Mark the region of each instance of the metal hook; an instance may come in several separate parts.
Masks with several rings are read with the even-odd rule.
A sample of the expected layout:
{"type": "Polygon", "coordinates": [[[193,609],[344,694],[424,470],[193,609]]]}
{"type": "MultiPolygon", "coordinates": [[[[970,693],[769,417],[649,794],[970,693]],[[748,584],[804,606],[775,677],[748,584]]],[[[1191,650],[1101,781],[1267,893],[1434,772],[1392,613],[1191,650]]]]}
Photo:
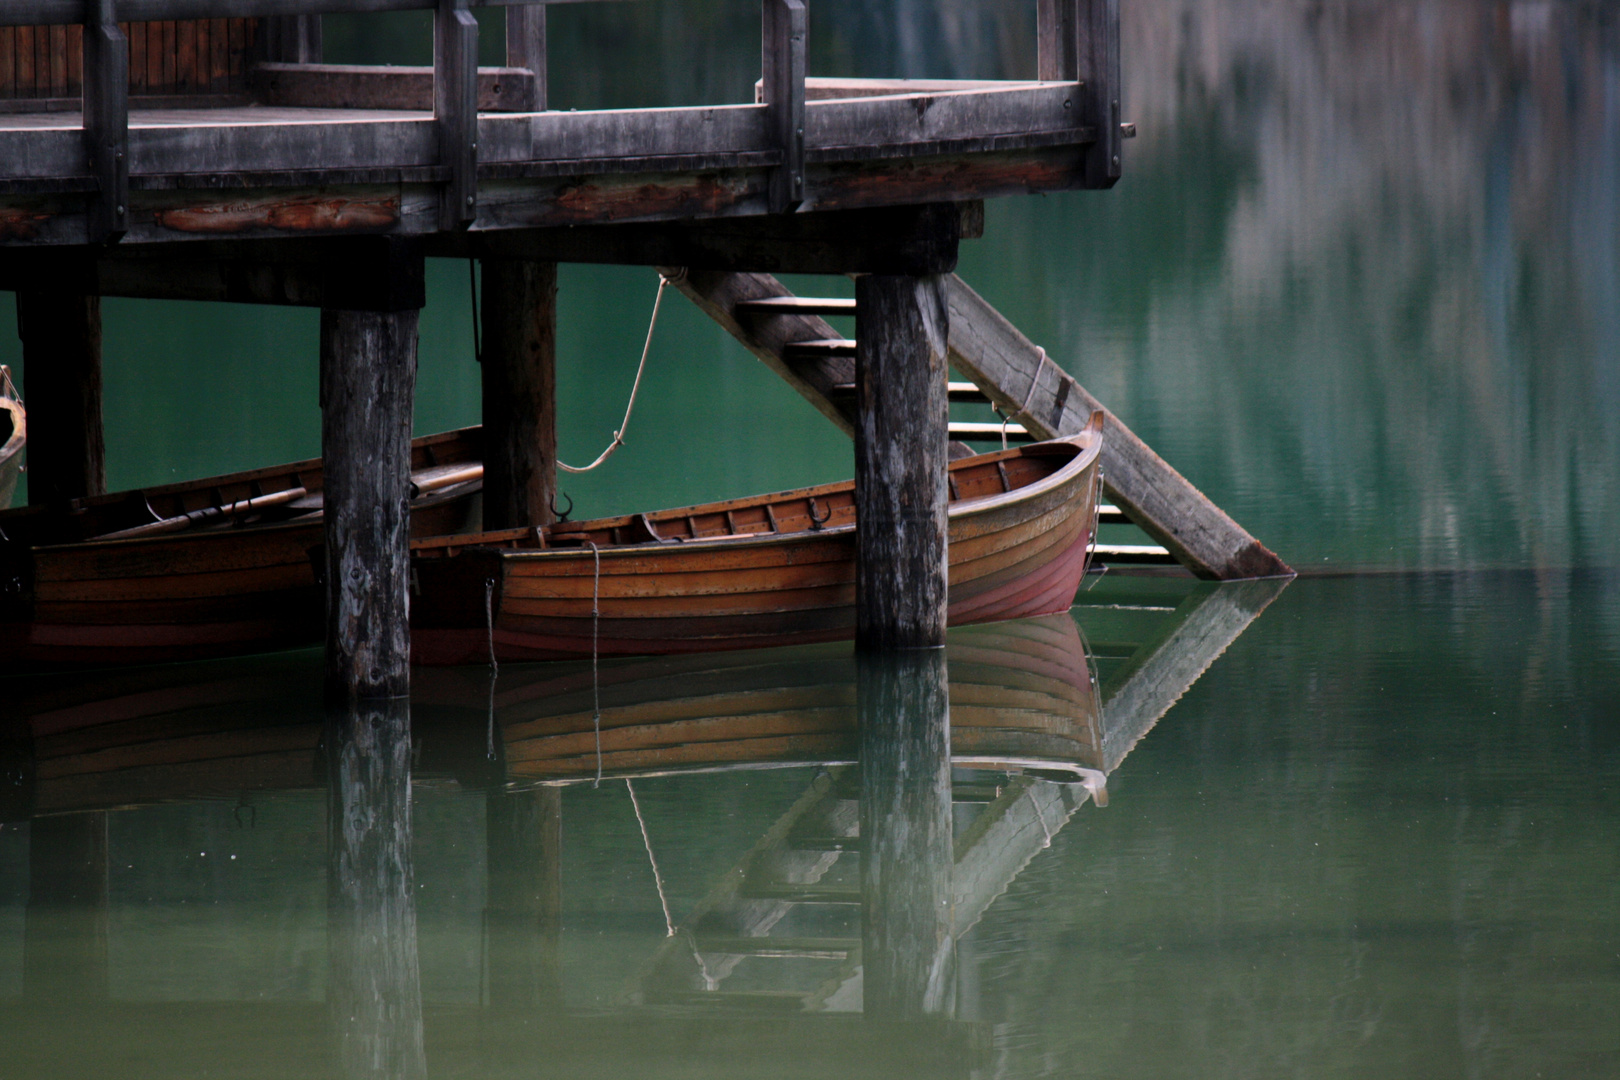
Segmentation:
{"type": "Polygon", "coordinates": [[[823,514],[818,515],[817,501],[813,497],[808,500],[810,527],[811,531],[820,531],[830,519],[832,511],[830,505],[823,514]]]}
{"type": "Polygon", "coordinates": [[[572,511],[574,507],[574,503],[570,496],[565,492],[560,494],[569,501],[566,509],[559,510],[556,504],[556,495],[552,496],[549,502],[550,508],[554,516],[555,523],[563,523],[569,521],[569,515],[572,511]]]}

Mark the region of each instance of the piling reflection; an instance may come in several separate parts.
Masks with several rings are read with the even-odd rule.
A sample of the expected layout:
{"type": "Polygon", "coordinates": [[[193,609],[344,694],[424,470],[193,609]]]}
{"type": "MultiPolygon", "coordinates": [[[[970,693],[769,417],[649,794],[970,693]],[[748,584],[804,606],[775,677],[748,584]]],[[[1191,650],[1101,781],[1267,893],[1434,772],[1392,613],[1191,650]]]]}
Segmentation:
{"type": "Polygon", "coordinates": [[[412,1080],[426,1075],[412,856],[410,706],[407,698],[362,701],[328,715],[324,736],[328,783],[327,957],[327,1008],[337,1039],[339,1061],[345,1077],[384,1080],[412,1080]]]}
{"type": "Polygon", "coordinates": [[[860,729],[860,877],[865,1015],[878,1019],[907,1020],[947,1014],[951,1004],[953,942],[951,734],[947,661],[943,648],[860,655],[858,673],[858,714],[860,729]]]}

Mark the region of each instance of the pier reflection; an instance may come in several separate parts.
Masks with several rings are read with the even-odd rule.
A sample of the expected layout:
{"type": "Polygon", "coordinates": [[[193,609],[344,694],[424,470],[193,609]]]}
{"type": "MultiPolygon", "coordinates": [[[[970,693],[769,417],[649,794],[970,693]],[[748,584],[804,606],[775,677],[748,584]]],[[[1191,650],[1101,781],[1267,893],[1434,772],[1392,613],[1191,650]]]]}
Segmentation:
{"type": "Polygon", "coordinates": [[[947,649],[860,662],[846,646],[603,663],[594,681],[588,665],[519,666],[418,672],[414,698],[330,716],[320,706],[320,657],[308,653],[86,677],[12,680],[0,712],[5,827],[0,832],[0,930],[6,895],[19,896],[16,979],[7,984],[7,942],[0,938],[0,1065],[48,1078],[135,1060],[150,1072],[363,1077],[683,1075],[701,1061],[716,1075],[976,1076],[986,1069],[993,1037],[975,1003],[982,965],[964,939],[1087,801],[1106,802],[1106,775],[1273,594],[1182,586],[1173,602],[1112,604],[1080,617],[1097,644],[1089,651],[1073,616],[953,630],[947,649]],[[7,894],[7,866],[22,856],[26,884],[7,894]]]}

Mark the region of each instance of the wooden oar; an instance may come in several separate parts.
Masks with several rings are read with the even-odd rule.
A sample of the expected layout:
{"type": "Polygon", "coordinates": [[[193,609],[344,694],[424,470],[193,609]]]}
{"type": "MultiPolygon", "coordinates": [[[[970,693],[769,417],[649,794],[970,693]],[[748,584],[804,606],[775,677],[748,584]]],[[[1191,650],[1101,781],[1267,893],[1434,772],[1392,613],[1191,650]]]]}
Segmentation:
{"type": "MultiPolygon", "coordinates": [[[[220,506],[208,507],[180,515],[101,535],[95,538],[100,540],[132,538],[165,534],[184,530],[223,517],[253,512],[294,502],[310,494],[305,487],[296,487],[220,506]]],[[[483,474],[483,463],[465,463],[428,468],[413,474],[410,494],[413,500],[429,493],[481,478],[483,474]]]]}

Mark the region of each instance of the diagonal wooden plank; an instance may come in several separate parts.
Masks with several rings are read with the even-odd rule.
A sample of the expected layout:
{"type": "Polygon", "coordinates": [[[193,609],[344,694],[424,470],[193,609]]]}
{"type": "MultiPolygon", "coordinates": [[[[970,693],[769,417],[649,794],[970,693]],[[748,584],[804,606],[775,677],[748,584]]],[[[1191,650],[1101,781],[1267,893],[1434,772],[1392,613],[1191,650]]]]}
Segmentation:
{"type": "Polygon", "coordinates": [[[950,361],[1005,411],[1019,410],[1015,418],[1041,440],[1080,432],[1095,409],[1106,414],[1102,463],[1106,493],[1126,514],[1198,577],[1222,580],[1292,576],[1293,570],[1222,511],[1084,389],[999,312],[956,275],[949,276],[950,361]]]}

